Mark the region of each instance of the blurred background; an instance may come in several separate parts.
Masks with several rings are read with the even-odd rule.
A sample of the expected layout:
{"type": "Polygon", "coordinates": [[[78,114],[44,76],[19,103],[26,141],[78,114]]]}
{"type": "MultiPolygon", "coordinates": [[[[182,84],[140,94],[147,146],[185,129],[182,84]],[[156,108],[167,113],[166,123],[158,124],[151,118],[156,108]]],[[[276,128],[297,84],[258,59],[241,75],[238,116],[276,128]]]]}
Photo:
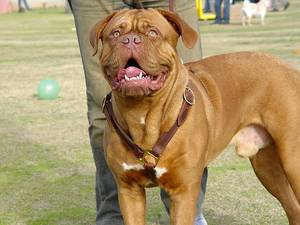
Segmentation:
{"type": "MultiPolygon", "coordinates": [[[[27,0],[27,6],[23,1],[19,7],[17,0],[0,0],[0,137],[0,225],[86,225],[94,223],[95,215],[94,176],[94,164],[89,143],[87,129],[85,84],[73,18],[64,0],[27,0]],[[51,99],[42,99],[37,86],[44,80],[51,80],[59,86],[57,96],[51,99]]],[[[209,10],[205,8],[205,2],[195,1],[195,9],[198,13],[203,57],[238,51],[259,51],[272,54],[300,70],[300,0],[290,0],[288,5],[277,2],[277,8],[272,7],[269,1],[265,18],[265,25],[261,25],[259,20],[252,18],[252,25],[242,25],[244,1],[230,2],[230,23],[216,24],[214,2],[209,10]]],[[[248,160],[238,158],[230,148],[210,166],[206,199],[203,207],[204,215],[210,225],[284,225],[288,223],[280,204],[264,189],[255,176],[248,160]]],[[[159,198],[158,189],[154,188],[147,191],[148,204],[147,225],[167,224],[168,219],[159,198]]]]}
{"type": "MultiPolygon", "coordinates": [[[[25,1],[31,8],[41,8],[58,7],[63,7],[68,4],[67,3],[65,0],[27,0],[29,1],[25,1]]],[[[6,4],[10,5],[10,9],[8,11],[12,10],[17,11],[19,6],[18,5],[20,1],[22,5],[23,8],[24,6],[24,2],[23,0],[19,1],[20,0],[1,0],[1,1],[3,5],[6,4]]]]}

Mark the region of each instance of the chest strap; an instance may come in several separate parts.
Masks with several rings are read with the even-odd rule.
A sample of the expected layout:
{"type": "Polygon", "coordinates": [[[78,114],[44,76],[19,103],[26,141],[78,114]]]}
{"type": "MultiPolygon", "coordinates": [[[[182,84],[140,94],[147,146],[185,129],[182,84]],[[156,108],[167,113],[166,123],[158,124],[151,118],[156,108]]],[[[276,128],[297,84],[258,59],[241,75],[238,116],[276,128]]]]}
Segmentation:
{"type": "Polygon", "coordinates": [[[137,159],[143,163],[145,169],[153,169],[156,165],[158,161],[160,156],[180,126],[183,124],[187,117],[190,107],[195,104],[195,98],[192,89],[189,87],[191,83],[190,81],[189,84],[185,89],[183,95],[183,99],[180,111],[176,120],[172,126],[168,131],[163,133],[159,138],[152,149],[143,149],[136,144],[135,144],[129,134],[127,134],[118,122],[114,113],[111,100],[112,95],[111,92],[107,95],[103,102],[102,109],[105,115],[107,120],[112,124],[115,130],[123,142],[127,147],[129,149],[133,152],[137,159]],[[155,163],[150,162],[146,159],[150,157],[154,159],[155,163]]]}

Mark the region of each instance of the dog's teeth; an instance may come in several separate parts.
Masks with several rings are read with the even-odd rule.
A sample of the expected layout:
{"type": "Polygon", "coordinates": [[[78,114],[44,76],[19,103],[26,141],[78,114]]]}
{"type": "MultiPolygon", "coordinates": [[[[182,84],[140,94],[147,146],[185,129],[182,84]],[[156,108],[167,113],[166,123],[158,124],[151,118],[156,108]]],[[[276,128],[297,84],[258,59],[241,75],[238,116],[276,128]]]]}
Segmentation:
{"type": "Polygon", "coordinates": [[[125,73],[125,80],[128,81],[134,80],[138,80],[143,78],[143,76],[142,71],[138,76],[134,77],[128,77],[125,73]]]}

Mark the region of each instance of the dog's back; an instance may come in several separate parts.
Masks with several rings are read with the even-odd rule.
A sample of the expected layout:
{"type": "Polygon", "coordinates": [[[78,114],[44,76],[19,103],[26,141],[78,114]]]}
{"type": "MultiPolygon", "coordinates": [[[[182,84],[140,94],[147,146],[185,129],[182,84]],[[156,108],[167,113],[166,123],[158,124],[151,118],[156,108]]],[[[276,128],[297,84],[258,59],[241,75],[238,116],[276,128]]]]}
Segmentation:
{"type": "Polygon", "coordinates": [[[259,2],[255,3],[250,2],[250,0],[244,0],[243,6],[241,12],[242,10],[242,21],[243,25],[246,25],[246,21],[248,25],[251,25],[251,20],[253,16],[255,16],[260,19],[261,24],[264,24],[264,18],[266,14],[268,5],[268,1],[266,0],[260,0],[259,2]]]}

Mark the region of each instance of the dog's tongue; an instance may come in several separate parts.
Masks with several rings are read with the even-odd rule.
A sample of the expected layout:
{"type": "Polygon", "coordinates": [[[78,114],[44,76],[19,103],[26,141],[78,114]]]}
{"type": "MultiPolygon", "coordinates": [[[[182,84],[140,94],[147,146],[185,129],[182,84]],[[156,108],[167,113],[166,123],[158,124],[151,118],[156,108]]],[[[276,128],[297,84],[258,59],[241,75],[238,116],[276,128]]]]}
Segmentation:
{"type": "Polygon", "coordinates": [[[125,71],[128,78],[139,76],[139,75],[142,71],[143,75],[145,72],[142,70],[136,67],[132,66],[131,66],[127,68],[126,67],[125,71]]]}

